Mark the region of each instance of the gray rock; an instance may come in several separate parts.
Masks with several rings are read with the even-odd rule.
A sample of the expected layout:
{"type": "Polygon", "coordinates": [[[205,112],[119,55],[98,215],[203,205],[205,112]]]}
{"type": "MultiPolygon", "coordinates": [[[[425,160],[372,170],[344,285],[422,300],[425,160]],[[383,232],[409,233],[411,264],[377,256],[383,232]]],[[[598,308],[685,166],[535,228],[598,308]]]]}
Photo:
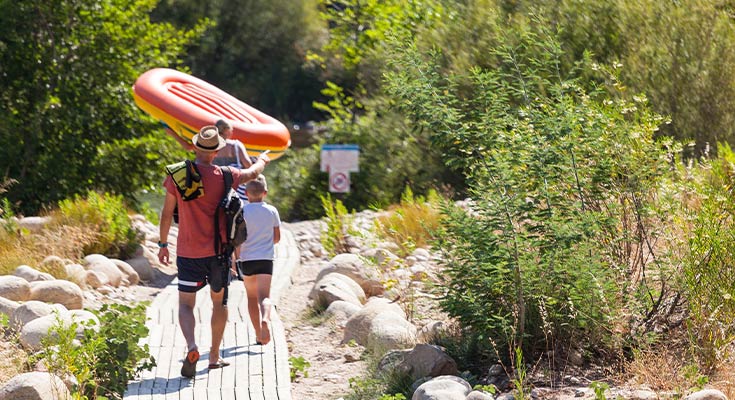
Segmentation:
{"type": "Polygon", "coordinates": [[[381,282],[380,272],[376,267],[369,264],[361,257],[355,254],[340,254],[331,259],[329,264],[319,272],[316,281],[318,281],[327,274],[336,272],[347,276],[351,278],[361,286],[366,296],[368,297],[381,295],[385,290],[381,282]]]}
{"type": "Polygon", "coordinates": [[[17,308],[13,314],[11,320],[11,325],[15,331],[20,331],[24,325],[33,320],[50,314],[59,309],[49,304],[33,300],[24,303],[17,308]]]}
{"type": "Polygon", "coordinates": [[[339,325],[343,325],[348,319],[361,309],[361,306],[349,302],[343,301],[333,301],[325,311],[328,314],[333,316],[339,325]]]}
{"type": "Polygon", "coordinates": [[[148,258],[144,256],[141,256],[126,260],[126,263],[134,269],[138,275],[140,280],[145,281],[151,281],[154,277],[154,269],[151,264],[148,258]]]}
{"type": "Polygon", "coordinates": [[[404,349],[413,346],[416,342],[416,327],[400,315],[389,312],[377,314],[371,322],[369,331],[365,347],[377,354],[394,349],[404,349]]]}
{"type": "Polygon", "coordinates": [[[10,320],[15,310],[21,305],[18,302],[4,298],[5,297],[0,297],[0,313],[5,314],[10,320]]]}
{"type": "Polygon", "coordinates": [[[84,277],[84,281],[87,286],[92,288],[97,289],[104,285],[107,285],[109,282],[108,276],[103,273],[93,270],[86,270],[84,277]]]}
{"type": "Polygon", "coordinates": [[[20,336],[20,341],[23,347],[32,351],[39,351],[42,347],[42,340],[49,335],[51,328],[60,324],[63,326],[71,326],[72,322],[77,322],[76,333],[78,339],[82,338],[84,330],[87,326],[87,324],[91,324],[91,327],[99,327],[99,321],[95,315],[88,311],[82,310],[71,310],[71,311],[55,313],[34,319],[26,324],[21,331],[20,336]]]}
{"type": "Polygon", "coordinates": [[[28,281],[20,277],[11,275],[0,276],[0,296],[10,300],[19,301],[25,301],[30,299],[31,293],[30,285],[28,281]]]}
{"type": "Polygon", "coordinates": [[[400,372],[409,374],[414,381],[424,377],[433,377],[445,375],[458,375],[457,363],[449,356],[444,351],[441,347],[434,345],[422,344],[418,344],[412,350],[394,351],[387,354],[380,360],[379,367],[383,371],[389,365],[400,372]]]}
{"type": "Polygon", "coordinates": [[[68,389],[62,380],[54,375],[46,372],[30,372],[15,376],[0,389],[0,400],[62,400],[71,399],[71,395],[68,389]]]}
{"type": "Polygon", "coordinates": [[[19,226],[32,232],[39,232],[43,230],[51,221],[51,217],[29,216],[31,217],[24,217],[18,220],[19,226]]]}
{"type": "Polygon", "coordinates": [[[396,303],[391,303],[388,299],[380,298],[370,298],[363,308],[362,308],[346,321],[344,333],[343,343],[347,343],[351,340],[355,340],[359,344],[365,346],[367,343],[368,335],[371,330],[372,322],[377,315],[384,313],[393,313],[398,315],[403,319],[407,318],[405,313],[396,303]]]}
{"type": "Polygon", "coordinates": [[[473,390],[468,382],[456,376],[439,376],[420,385],[413,394],[412,400],[465,400],[467,395],[473,390]]]}
{"type": "Polygon", "coordinates": [[[55,280],[53,281],[37,281],[30,284],[31,290],[30,299],[51,303],[58,303],[63,305],[68,309],[79,309],[83,308],[83,300],[84,298],[82,290],[78,285],[72,282],[64,280],[55,280]]]}
{"type": "Polygon", "coordinates": [[[139,275],[135,269],[128,263],[124,261],[117,259],[111,259],[112,261],[122,273],[125,281],[126,279],[128,283],[127,285],[136,285],[139,283],[140,279],[139,275]]]}
{"type": "Polygon", "coordinates": [[[706,390],[701,390],[688,395],[684,400],[727,400],[727,396],[722,392],[718,390],[714,389],[704,389],[706,390]]]}
{"type": "Polygon", "coordinates": [[[89,254],[84,259],[86,269],[101,273],[107,276],[108,279],[111,286],[115,287],[119,287],[123,278],[123,274],[113,261],[101,254],[89,254]]]}
{"type": "Polygon", "coordinates": [[[39,271],[27,265],[21,265],[14,270],[13,275],[20,277],[30,282],[44,280],[54,280],[55,278],[50,274],[39,271]]]}
{"type": "Polygon", "coordinates": [[[365,300],[365,295],[361,286],[348,276],[338,273],[329,273],[318,279],[311,291],[309,298],[313,299],[318,306],[326,307],[334,301],[345,301],[360,306],[365,300]]]}
{"type": "Polygon", "coordinates": [[[475,391],[470,392],[467,396],[465,400],[494,400],[494,397],[490,394],[483,392],[475,390],[475,391]]]}

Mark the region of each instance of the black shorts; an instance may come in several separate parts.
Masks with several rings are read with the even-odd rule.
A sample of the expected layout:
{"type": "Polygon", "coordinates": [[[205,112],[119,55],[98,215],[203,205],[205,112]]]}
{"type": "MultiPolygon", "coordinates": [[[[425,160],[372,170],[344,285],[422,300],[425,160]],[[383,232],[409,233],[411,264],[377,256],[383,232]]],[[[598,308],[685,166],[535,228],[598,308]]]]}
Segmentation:
{"type": "Polygon", "coordinates": [[[177,256],[178,277],[179,281],[178,286],[179,291],[192,293],[198,291],[208,283],[212,291],[219,292],[225,285],[229,284],[230,275],[229,270],[230,263],[228,259],[225,264],[216,256],[201,258],[189,258],[177,256]]]}
{"type": "Polygon", "coordinates": [[[237,261],[237,266],[239,273],[245,276],[250,276],[259,274],[263,274],[272,275],[273,267],[273,260],[250,260],[248,261],[237,261]]]}

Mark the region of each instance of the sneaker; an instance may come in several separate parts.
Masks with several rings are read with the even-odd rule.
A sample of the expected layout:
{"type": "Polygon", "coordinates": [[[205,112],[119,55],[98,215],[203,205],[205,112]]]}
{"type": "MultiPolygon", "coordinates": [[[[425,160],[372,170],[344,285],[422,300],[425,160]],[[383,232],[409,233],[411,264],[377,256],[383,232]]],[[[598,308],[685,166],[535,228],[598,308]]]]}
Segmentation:
{"type": "Polygon", "coordinates": [[[193,378],[195,374],[196,370],[196,364],[200,357],[199,353],[196,349],[188,352],[183,362],[181,370],[181,375],[188,378],[193,378]]]}

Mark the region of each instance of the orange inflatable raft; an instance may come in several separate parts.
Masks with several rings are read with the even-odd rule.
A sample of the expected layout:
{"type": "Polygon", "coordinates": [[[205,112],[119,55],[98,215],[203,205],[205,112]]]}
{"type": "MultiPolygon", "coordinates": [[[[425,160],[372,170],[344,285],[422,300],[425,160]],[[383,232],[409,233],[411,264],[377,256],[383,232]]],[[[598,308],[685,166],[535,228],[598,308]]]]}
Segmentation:
{"type": "Polygon", "coordinates": [[[275,159],[281,156],[291,144],[290,133],[284,125],[275,119],[239,100],[220,89],[200,79],[179,71],[163,68],[156,68],[143,73],[136,81],[133,87],[134,100],[141,109],[172,129],[178,135],[189,142],[202,126],[212,125],[219,119],[227,119],[233,126],[233,138],[242,142],[246,147],[250,155],[257,155],[266,150],[270,150],[269,157],[275,159]]]}

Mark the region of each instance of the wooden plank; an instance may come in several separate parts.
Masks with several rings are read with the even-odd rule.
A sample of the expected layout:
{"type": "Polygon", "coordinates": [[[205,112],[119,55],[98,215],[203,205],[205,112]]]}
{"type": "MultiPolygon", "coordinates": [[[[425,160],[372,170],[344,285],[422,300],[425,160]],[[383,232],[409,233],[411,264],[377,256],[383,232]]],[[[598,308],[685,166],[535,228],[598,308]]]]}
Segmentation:
{"type": "Polygon", "coordinates": [[[236,400],[251,400],[249,393],[246,386],[239,386],[235,388],[235,396],[236,400]]]}
{"type": "Polygon", "coordinates": [[[192,386],[185,386],[187,387],[182,387],[179,392],[179,399],[182,400],[195,400],[194,395],[194,391],[192,386]]]}
{"type": "MultiPolygon", "coordinates": [[[[208,398],[208,392],[206,387],[199,387],[195,386],[193,389],[193,398],[196,400],[207,400],[208,398]]],[[[218,398],[214,397],[213,400],[214,400],[218,398]]]]}

